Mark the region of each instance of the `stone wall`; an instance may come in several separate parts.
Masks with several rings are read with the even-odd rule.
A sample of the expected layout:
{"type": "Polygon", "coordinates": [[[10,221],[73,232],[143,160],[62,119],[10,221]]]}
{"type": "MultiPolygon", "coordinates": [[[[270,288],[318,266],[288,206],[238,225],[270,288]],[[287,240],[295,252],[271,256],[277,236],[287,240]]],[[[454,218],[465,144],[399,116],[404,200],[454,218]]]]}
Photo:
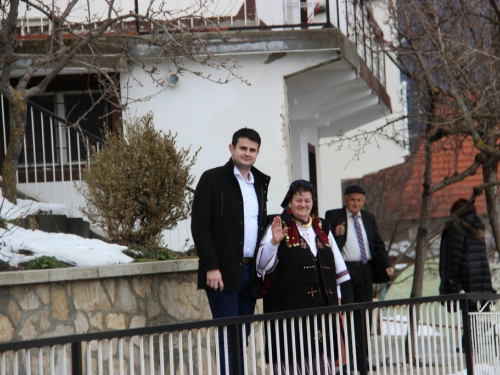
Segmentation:
{"type": "MultiPolygon", "coordinates": [[[[0,273],[0,342],[11,342],[84,333],[162,325],[173,323],[212,319],[205,292],[196,289],[198,259],[187,259],[158,262],[94,267],[0,273]]],[[[4,356],[6,373],[27,373],[27,364],[31,363],[31,374],[49,373],[52,366],[50,352],[46,349],[32,349],[30,353],[22,352],[16,358],[11,351],[4,356]]],[[[70,359],[70,348],[66,347],[53,357],[55,373],[71,373],[71,362],[63,360],[62,352],[70,359]]],[[[97,355],[93,351],[89,374],[98,374],[97,355]]],[[[116,342],[112,353],[114,373],[119,373],[116,342]]],[[[135,373],[141,373],[141,365],[137,357],[134,363],[135,373]]],[[[110,356],[104,349],[103,359],[107,367],[110,356]]],[[[140,346],[136,339],[130,338],[136,350],[140,346]]],[[[207,373],[206,368],[198,370],[195,363],[196,373],[207,373]]],[[[126,374],[130,365],[128,359],[124,365],[126,374]]],[[[255,313],[262,313],[262,307],[260,302],[255,313]]],[[[174,355],[178,373],[178,351],[174,355]]],[[[215,357],[210,362],[215,374],[215,357]]],[[[84,368],[87,369],[87,357],[83,356],[84,368]]],[[[144,362],[149,374],[149,359],[144,362]]],[[[144,352],[148,353],[148,343],[146,339],[144,352]]],[[[157,360],[154,365],[158,370],[160,365],[157,360]]],[[[84,342],[83,347],[84,354],[87,346],[84,342]]],[[[166,370],[171,365],[166,363],[166,370]]],[[[129,355],[126,350],[125,357],[129,355]]]]}
{"type": "Polygon", "coordinates": [[[160,325],[177,322],[211,319],[211,315],[205,293],[196,289],[196,279],[197,259],[108,266],[103,267],[77,268],[0,273],[0,342],[15,341],[101,331],[160,325]]]}

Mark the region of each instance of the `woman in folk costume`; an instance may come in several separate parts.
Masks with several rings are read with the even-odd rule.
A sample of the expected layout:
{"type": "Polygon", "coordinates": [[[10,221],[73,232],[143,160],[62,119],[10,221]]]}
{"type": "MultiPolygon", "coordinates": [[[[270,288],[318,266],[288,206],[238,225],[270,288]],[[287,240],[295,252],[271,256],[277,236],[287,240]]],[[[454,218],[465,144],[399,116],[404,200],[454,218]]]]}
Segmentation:
{"type": "MultiPolygon", "coordinates": [[[[309,181],[297,180],[292,183],[281,205],[284,209],[281,215],[274,217],[263,238],[257,256],[257,274],[264,279],[264,313],[340,305],[340,284],[350,279],[346,266],[334,239],[328,222],[311,214],[315,207],[315,189],[309,181]]],[[[310,317],[310,338],[307,337],[306,317],[302,317],[302,327],[299,326],[299,319],[295,317],[293,330],[288,320],[285,338],[283,322],[279,322],[278,335],[273,321],[267,336],[271,343],[272,350],[267,352],[267,358],[275,367],[275,374],[280,365],[282,374],[293,374],[295,366],[298,374],[333,374],[331,359],[330,335],[333,335],[335,357],[338,357],[338,341],[335,332],[329,332],[329,322],[325,326],[325,330],[320,319],[314,324],[315,317],[310,317]],[[295,348],[291,337],[295,331],[295,348]],[[325,357],[328,370],[325,372],[325,357]],[[302,342],[300,328],[302,328],[302,342]]]]}

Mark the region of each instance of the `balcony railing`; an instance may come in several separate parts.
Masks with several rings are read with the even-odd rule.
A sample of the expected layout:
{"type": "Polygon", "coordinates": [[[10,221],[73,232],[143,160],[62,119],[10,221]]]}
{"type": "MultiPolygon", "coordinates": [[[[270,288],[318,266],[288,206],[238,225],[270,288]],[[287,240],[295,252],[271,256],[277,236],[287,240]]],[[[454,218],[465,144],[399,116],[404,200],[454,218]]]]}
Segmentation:
{"type": "MultiPolygon", "coordinates": [[[[174,22],[177,27],[182,24],[184,29],[197,32],[212,31],[216,28],[223,30],[274,30],[278,31],[286,29],[300,30],[323,27],[335,27],[356,44],[359,55],[381,84],[385,87],[385,55],[381,44],[374,41],[384,36],[367,2],[352,0],[324,0],[312,1],[290,0],[273,0],[257,2],[256,0],[218,0],[214,1],[196,0],[180,0],[176,2],[169,2],[162,4],[171,12],[169,22],[174,22]]],[[[50,21],[33,8],[29,8],[19,14],[23,15],[18,21],[18,34],[20,38],[28,38],[34,36],[47,35],[52,29],[50,21]]],[[[78,12],[73,12],[70,18],[74,32],[88,30],[94,24],[99,22],[96,15],[103,13],[106,3],[102,0],[96,0],[91,2],[84,1],[78,12]],[[93,22],[87,22],[90,17],[93,22]]],[[[122,0],[120,4],[120,9],[116,10],[117,14],[132,11],[138,12],[145,11],[145,7],[159,5],[159,0],[146,3],[122,0]]],[[[154,32],[153,25],[148,22],[127,21],[118,29],[143,34],[154,32]]]]}
{"type": "Polygon", "coordinates": [[[468,301],[478,299],[494,301],[500,296],[492,294],[468,294],[378,302],[223,319],[78,335],[0,344],[0,374],[7,374],[173,374],[219,374],[222,367],[228,372],[230,355],[233,363],[233,374],[295,374],[298,369],[308,366],[312,373],[333,373],[345,364],[348,371],[357,371],[361,374],[441,374],[474,373],[474,369],[491,369],[493,374],[500,367],[499,337],[498,332],[499,314],[490,312],[468,313],[468,301]],[[368,357],[359,367],[351,354],[351,348],[367,348],[368,357]],[[356,343],[355,327],[367,333],[356,343]],[[274,353],[280,354],[280,339],[286,356],[273,357],[274,353]],[[337,365],[327,360],[334,357],[339,352],[337,365]],[[323,348],[308,357],[312,347],[323,348]],[[274,361],[284,363],[282,367],[269,366],[274,361]],[[238,354],[240,341],[243,345],[243,357],[238,354]],[[224,340],[219,345],[218,328],[224,340]],[[233,345],[227,341],[230,335],[233,345]],[[298,332],[294,332],[294,327],[299,327],[298,332]],[[282,332],[278,336],[272,332],[282,332]]]}

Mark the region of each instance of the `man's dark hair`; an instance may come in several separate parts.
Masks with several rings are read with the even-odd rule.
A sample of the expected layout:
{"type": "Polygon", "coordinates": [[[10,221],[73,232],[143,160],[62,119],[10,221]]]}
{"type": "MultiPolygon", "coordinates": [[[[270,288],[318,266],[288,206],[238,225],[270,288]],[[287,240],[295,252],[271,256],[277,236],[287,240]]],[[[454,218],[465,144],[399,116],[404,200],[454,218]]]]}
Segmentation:
{"type": "MultiPolygon", "coordinates": [[[[463,198],[460,199],[454,202],[450,210],[450,214],[452,214],[454,213],[463,207],[468,203],[468,200],[463,198]]],[[[464,213],[472,213],[476,214],[477,213],[474,204],[464,213]]]]}
{"type": "Polygon", "coordinates": [[[260,150],[261,140],[260,136],[255,130],[248,128],[241,128],[233,134],[232,140],[232,144],[235,148],[240,138],[247,138],[252,141],[258,143],[258,147],[260,150]]]}

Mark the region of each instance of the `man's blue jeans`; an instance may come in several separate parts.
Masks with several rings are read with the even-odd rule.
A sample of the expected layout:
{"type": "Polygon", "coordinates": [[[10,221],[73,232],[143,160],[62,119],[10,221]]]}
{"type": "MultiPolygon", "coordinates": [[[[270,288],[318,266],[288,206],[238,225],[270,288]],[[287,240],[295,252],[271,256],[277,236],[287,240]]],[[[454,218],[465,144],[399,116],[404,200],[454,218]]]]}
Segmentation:
{"type": "MultiPolygon", "coordinates": [[[[255,310],[256,298],[251,296],[252,282],[252,265],[244,265],[241,292],[227,291],[222,291],[206,290],[207,296],[211,310],[214,319],[248,315],[253,315],[255,310]]],[[[222,375],[225,375],[224,337],[222,328],[219,328],[219,335],[220,365],[222,375]]],[[[230,375],[232,375],[231,338],[230,333],[228,328],[228,356],[230,375]]],[[[244,346],[241,342],[241,359],[242,367],[241,374],[243,374],[243,350],[244,346]]],[[[250,324],[246,324],[246,333],[248,338],[250,328],[250,324]]]]}

